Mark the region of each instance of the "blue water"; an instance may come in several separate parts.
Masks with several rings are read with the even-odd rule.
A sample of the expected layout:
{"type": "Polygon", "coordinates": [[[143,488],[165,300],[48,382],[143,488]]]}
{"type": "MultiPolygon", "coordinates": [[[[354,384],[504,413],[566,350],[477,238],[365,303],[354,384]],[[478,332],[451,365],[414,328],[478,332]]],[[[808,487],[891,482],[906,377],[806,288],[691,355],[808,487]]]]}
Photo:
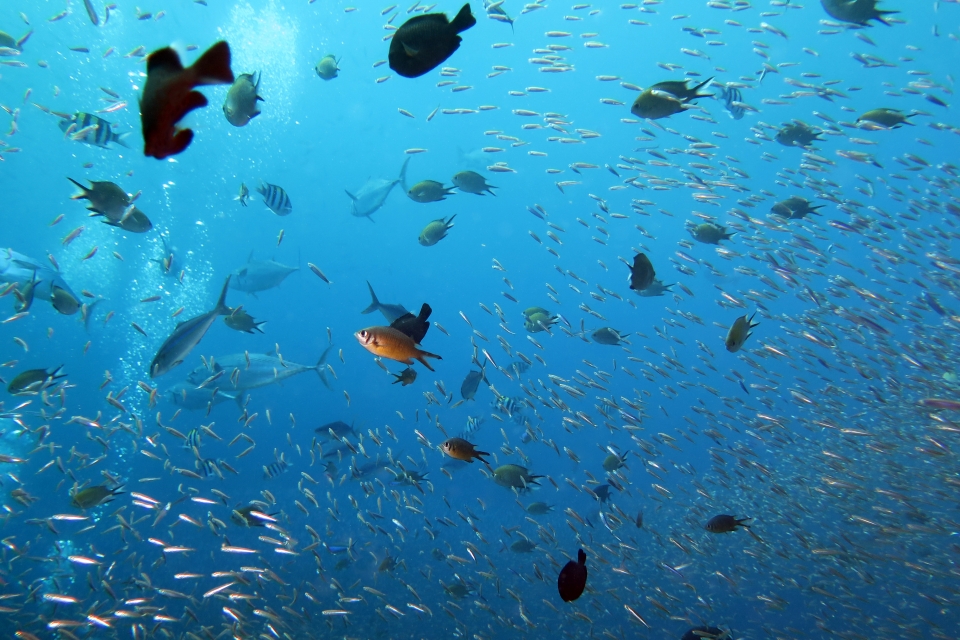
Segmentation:
{"type": "Polygon", "coordinates": [[[526,636],[679,638],[693,625],[719,626],[737,638],[949,638],[956,628],[957,434],[954,411],[921,405],[922,398],[956,399],[958,161],[953,93],[959,12],[956,3],[881,2],[892,24],[859,29],[833,21],[817,3],[676,3],[567,5],[504,3],[516,30],[472,6],[478,22],[444,66],[411,81],[386,66],[389,30],[422,9],[325,1],[140,5],[145,21],[125,2],[94,27],[82,6],[21,1],[0,6],[0,28],[16,39],[33,30],[20,55],[0,56],[0,84],[4,247],[47,264],[49,253],[82,303],[99,299],[87,327],[38,298],[26,316],[0,325],[2,377],[62,364],[69,377],[37,395],[3,398],[3,512],[0,616],[17,637],[291,637],[408,638],[526,636]],[[137,101],[146,77],[142,54],[173,44],[187,64],[220,38],[231,44],[234,74],[261,71],[262,115],[236,129],[221,114],[228,86],[201,87],[211,104],[184,121],[197,134],[188,150],[164,162],[143,156],[137,101]],[[327,347],[329,390],[311,372],[251,392],[243,411],[230,401],[205,411],[178,411],[163,394],[209,357],[266,352],[311,367],[327,347]],[[212,309],[224,279],[251,256],[301,267],[279,287],[252,296],[231,289],[226,301],[267,322],[264,335],[236,333],[218,320],[184,364],[152,381],[148,365],[177,322],[212,309]],[[352,334],[384,319],[359,313],[369,302],[368,280],[383,302],[435,309],[422,348],[442,356],[410,386],[396,385],[352,334]],[[749,112],[735,121],[717,100],[652,123],[630,114],[635,88],[684,77],[738,83],[749,112]],[[371,221],[351,216],[349,196],[372,178],[394,179],[409,156],[408,185],[475,169],[496,187],[497,196],[456,193],[440,203],[416,204],[397,187],[371,221]],[[116,182],[155,225],[138,236],[90,219],[66,178],[116,182]],[[93,112],[117,104],[102,86],[128,105],[101,115],[129,136],[131,148],[101,149],[65,138],[53,113],[93,112]],[[464,430],[469,415],[485,419],[471,439],[492,461],[449,470],[437,445],[464,430]],[[495,393],[482,384],[475,400],[457,404],[476,345],[495,392],[528,403],[514,419],[494,409],[495,393]],[[560,601],[555,576],[580,547],[588,551],[588,591],[573,604],[560,601]],[[672,292],[647,299],[628,289],[626,266],[643,250],[672,292]],[[350,452],[322,467],[314,428],[338,420],[355,426],[350,452]],[[177,437],[203,424],[221,437],[201,439],[200,457],[227,461],[224,477],[192,478],[196,456],[177,437]],[[855,127],[857,117],[878,106],[918,112],[910,126],[877,132],[855,127]],[[71,488],[115,481],[125,489],[114,501],[83,512],[71,505],[71,488]],[[772,139],[793,118],[827,131],[814,150],[787,148],[772,139]],[[492,482],[492,468],[509,462],[543,476],[537,489],[519,494],[492,482]],[[428,475],[419,488],[395,484],[388,469],[358,481],[351,470],[378,458],[428,475]],[[693,242],[684,224],[707,216],[737,233],[719,247],[693,242]],[[820,215],[786,222],[769,214],[771,205],[793,195],[824,205],[820,215]],[[268,502],[275,528],[238,527],[230,513],[254,499],[268,502]],[[723,339],[735,318],[756,311],[759,325],[739,353],[727,353],[723,339]],[[276,217],[254,192],[260,181],[282,186],[294,206],[288,217],[276,217]],[[718,513],[752,518],[749,531],[709,534],[703,525],[718,513]],[[522,311],[536,305],[560,316],[549,332],[527,333],[522,311]],[[416,242],[427,222],[457,215],[448,237],[430,248],[416,242]],[[312,67],[330,52],[340,58],[340,77],[323,82],[312,67]],[[596,344],[589,335],[604,326],[630,335],[620,347],[596,344]],[[626,467],[608,474],[601,465],[611,450],[627,454],[626,467]],[[556,74],[531,61],[553,55],[570,67],[556,74]],[[529,555],[508,549],[522,533],[539,546],[529,555]],[[170,274],[162,272],[162,232],[176,258],[170,274]],[[282,454],[290,468],[269,479],[262,470],[282,454]],[[518,378],[510,367],[520,352],[534,363],[518,378]],[[610,501],[599,504],[588,491],[612,483],[610,501]],[[524,513],[534,500],[556,506],[545,516],[524,513]],[[890,65],[865,68],[852,54],[867,54],[890,65]],[[243,182],[253,194],[246,208],[234,200],[243,182]],[[443,589],[459,582],[470,589],[461,599],[443,589]],[[876,163],[852,161],[849,151],[871,154],[876,163]],[[401,565],[380,572],[388,555],[401,565]],[[353,555],[329,550],[350,542],[353,555]]]}

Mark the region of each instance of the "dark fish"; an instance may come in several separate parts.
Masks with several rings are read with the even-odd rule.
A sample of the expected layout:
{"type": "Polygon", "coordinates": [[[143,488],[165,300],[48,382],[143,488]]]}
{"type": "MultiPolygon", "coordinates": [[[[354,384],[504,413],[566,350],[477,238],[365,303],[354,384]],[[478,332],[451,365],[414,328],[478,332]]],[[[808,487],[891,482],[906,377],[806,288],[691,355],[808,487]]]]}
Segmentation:
{"type": "Polygon", "coordinates": [[[570,560],[561,571],[558,577],[558,591],[563,601],[570,602],[578,599],[582,594],[585,588],[588,574],[586,566],[586,555],[583,549],[578,549],[578,561],[570,560]]]}
{"type": "Polygon", "coordinates": [[[887,128],[898,128],[904,124],[912,126],[914,124],[907,119],[918,114],[914,113],[905,113],[895,109],[883,108],[879,108],[868,111],[857,119],[858,123],[866,121],[875,123],[887,128]]]}
{"type": "Polygon", "coordinates": [[[225,303],[225,299],[230,280],[229,275],[225,282],[216,306],[210,311],[180,323],[160,347],[150,366],[150,377],[154,378],[166,373],[181,363],[192,350],[200,341],[218,316],[230,314],[230,310],[225,303]]]}
{"type": "Polygon", "coordinates": [[[817,211],[826,205],[811,206],[812,202],[802,197],[794,196],[778,202],[771,207],[771,212],[788,219],[801,219],[810,214],[821,215],[817,211]]]}
{"type": "Polygon", "coordinates": [[[629,279],[630,281],[630,289],[637,291],[642,291],[651,285],[654,281],[656,275],[652,264],[648,257],[643,253],[638,253],[634,259],[629,279]]]}
{"type": "Polygon", "coordinates": [[[484,368],[482,365],[480,371],[470,370],[463,382],[460,389],[461,395],[464,400],[474,400],[481,381],[485,381],[485,375],[484,368]]]}
{"type": "Polygon", "coordinates": [[[600,486],[595,490],[593,492],[597,500],[603,503],[608,502],[610,495],[610,486],[606,484],[600,486]]]}
{"type": "Polygon", "coordinates": [[[315,431],[324,436],[330,436],[331,432],[336,439],[340,439],[344,437],[355,433],[353,426],[341,421],[335,421],[316,428],[315,431]]]}
{"type": "Polygon", "coordinates": [[[127,211],[120,219],[115,221],[108,218],[101,220],[106,224],[117,227],[132,233],[144,233],[148,231],[152,228],[152,224],[148,217],[140,210],[135,207],[130,207],[127,211]]]}
{"type": "Polygon", "coordinates": [[[91,21],[95,26],[99,26],[99,18],[97,13],[92,4],[91,0],[84,0],[84,4],[89,17],[91,21]]]}
{"type": "Polygon", "coordinates": [[[424,14],[409,19],[395,32],[391,41],[388,58],[390,67],[401,76],[409,78],[416,78],[434,69],[450,57],[459,47],[462,39],[458,34],[474,26],[476,21],[467,2],[451,22],[444,13],[424,14]]]}
{"type": "Polygon", "coordinates": [[[407,386],[415,382],[417,375],[416,370],[408,366],[399,374],[392,374],[395,378],[392,384],[401,383],[402,386],[407,386]]]}
{"type": "Polygon", "coordinates": [[[114,489],[110,489],[105,485],[95,485],[97,486],[88,487],[77,492],[71,496],[71,502],[74,507],[81,509],[90,509],[110,501],[116,495],[122,493],[122,486],[114,489]]]}
{"type": "Polygon", "coordinates": [[[742,95],[738,89],[724,86],[720,92],[720,98],[723,102],[726,109],[733,119],[739,120],[744,117],[746,110],[742,105],[742,95]]]}
{"type": "Polygon", "coordinates": [[[691,88],[687,85],[691,80],[675,81],[667,81],[659,82],[651,86],[650,89],[656,91],[662,91],[670,94],[685,103],[704,97],[714,97],[713,94],[705,94],[699,93],[699,90],[711,82],[713,79],[712,77],[691,88]]]}
{"type": "Polygon", "coordinates": [[[712,533],[726,533],[735,531],[739,527],[744,527],[749,528],[750,525],[744,524],[747,521],[752,519],[748,518],[739,519],[731,515],[721,514],[710,519],[705,525],[705,529],[712,533]]]}
{"type": "Polygon", "coordinates": [[[292,204],[284,189],[276,185],[262,182],[256,191],[263,196],[265,205],[278,216],[285,216],[292,212],[292,204]]]}
{"type": "Polygon", "coordinates": [[[891,26],[884,16],[899,13],[898,11],[882,10],[876,8],[878,0],[821,0],[821,5],[828,15],[840,21],[866,26],[870,26],[869,21],[874,19],[888,26],[891,26]]]}
{"type": "Polygon", "coordinates": [[[123,189],[114,183],[107,181],[90,181],[90,187],[88,188],[68,177],[72,183],[81,189],[81,193],[70,197],[75,200],[84,199],[89,201],[88,210],[114,221],[120,221],[130,203],[130,197],[123,189]]]}
{"type": "Polygon", "coordinates": [[[63,364],[50,371],[43,369],[35,369],[27,370],[22,372],[12,379],[8,385],[8,392],[14,395],[25,393],[33,393],[38,392],[40,388],[48,386],[58,379],[65,378],[66,374],[61,374],[63,364]]]}
{"type": "Polygon", "coordinates": [[[801,121],[796,120],[790,123],[786,123],[777,133],[775,137],[776,141],[785,146],[792,147],[801,147],[807,149],[811,148],[814,142],[822,141],[820,130],[809,126],[801,121]]]}
{"type": "Polygon", "coordinates": [[[731,637],[730,633],[715,627],[701,626],[692,628],[682,636],[681,640],[725,640],[731,637]]]}
{"type": "Polygon", "coordinates": [[[410,337],[418,344],[422,342],[430,326],[428,319],[433,310],[426,302],[422,306],[418,316],[415,316],[411,313],[407,313],[391,322],[390,326],[410,337]]]}
{"type": "Polygon", "coordinates": [[[193,90],[196,86],[216,84],[233,84],[234,76],[230,67],[231,57],[229,45],[222,40],[213,45],[190,67],[184,68],[177,53],[169,46],[153,52],[147,58],[147,78],[140,101],[141,118],[145,155],[161,159],[183,152],[193,139],[193,131],[189,129],[175,129],[176,125],[192,110],[206,106],[209,102],[202,94],[193,90]]]}
{"type": "Polygon", "coordinates": [[[68,130],[74,140],[106,149],[111,141],[128,148],[125,140],[129,132],[118,134],[112,129],[112,124],[95,115],[82,112],[78,112],[71,117],[62,119],[59,124],[59,128],[66,133],[68,130]]]}
{"type": "Polygon", "coordinates": [[[51,284],[51,303],[58,312],[64,315],[73,315],[80,309],[80,301],[68,290],[55,284],[51,284]]]}
{"type": "Polygon", "coordinates": [[[241,74],[236,80],[228,92],[223,108],[224,115],[231,124],[237,127],[244,126],[261,113],[258,102],[263,100],[258,91],[262,74],[241,74]]]}
{"type": "Polygon", "coordinates": [[[224,318],[225,324],[232,329],[242,332],[251,333],[257,332],[264,333],[260,327],[267,321],[257,322],[253,317],[240,307],[231,310],[231,313],[224,318]]]}

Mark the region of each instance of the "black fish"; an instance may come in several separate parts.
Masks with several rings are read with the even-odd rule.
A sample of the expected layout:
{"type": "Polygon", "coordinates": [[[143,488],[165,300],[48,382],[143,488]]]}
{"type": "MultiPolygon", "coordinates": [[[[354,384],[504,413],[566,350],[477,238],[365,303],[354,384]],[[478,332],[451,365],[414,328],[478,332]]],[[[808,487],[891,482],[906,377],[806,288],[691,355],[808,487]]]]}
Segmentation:
{"type": "Polygon", "coordinates": [[[595,496],[601,503],[605,503],[609,499],[610,495],[610,486],[606,484],[599,486],[594,492],[595,496]]]}
{"type": "Polygon", "coordinates": [[[446,61],[460,46],[461,38],[458,34],[474,26],[476,21],[467,2],[461,9],[451,23],[444,13],[426,14],[416,16],[408,20],[397,30],[392,39],[389,50],[389,66],[401,76],[409,78],[414,78],[424,75],[446,61]]]}
{"type": "Polygon", "coordinates": [[[635,257],[631,268],[630,281],[630,289],[637,291],[642,291],[652,284],[656,275],[652,264],[646,254],[642,253],[638,253],[635,257]]]}
{"type": "Polygon", "coordinates": [[[715,627],[700,626],[692,628],[682,636],[681,640],[722,640],[730,637],[729,633],[715,627]]]}
{"type": "Polygon", "coordinates": [[[588,572],[585,564],[586,560],[586,555],[582,548],[578,550],[578,561],[569,561],[561,571],[558,577],[558,590],[563,601],[568,602],[578,599],[582,594],[585,588],[588,572]]]}
{"type": "Polygon", "coordinates": [[[391,323],[390,327],[399,331],[414,340],[415,343],[420,344],[423,340],[430,326],[428,319],[433,309],[425,302],[422,306],[418,316],[408,313],[398,318],[391,323]]]}
{"type": "Polygon", "coordinates": [[[750,525],[744,524],[747,520],[751,520],[751,518],[738,519],[731,515],[721,514],[710,519],[705,526],[705,529],[713,533],[726,533],[735,531],[739,527],[744,527],[749,528],[750,525]]]}

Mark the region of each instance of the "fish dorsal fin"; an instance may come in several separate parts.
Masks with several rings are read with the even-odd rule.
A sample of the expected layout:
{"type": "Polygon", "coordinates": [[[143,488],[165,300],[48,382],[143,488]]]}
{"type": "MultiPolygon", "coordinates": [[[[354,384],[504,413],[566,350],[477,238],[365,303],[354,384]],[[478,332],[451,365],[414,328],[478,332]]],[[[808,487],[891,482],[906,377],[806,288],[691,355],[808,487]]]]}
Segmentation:
{"type": "Polygon", "coordinates": [[[357,197],[349,191],[345,190],[345,192],[353,201],[357,201],[357,197]]]}
{"type": "Polygon", "coordinates": [[[156,51],[148,56],[147,63],[147,70],[148,74],[157,70],[176,71],[182,71],[183,67],[179,56],[175,50],[169,47],[167,47],[156,51]]]}

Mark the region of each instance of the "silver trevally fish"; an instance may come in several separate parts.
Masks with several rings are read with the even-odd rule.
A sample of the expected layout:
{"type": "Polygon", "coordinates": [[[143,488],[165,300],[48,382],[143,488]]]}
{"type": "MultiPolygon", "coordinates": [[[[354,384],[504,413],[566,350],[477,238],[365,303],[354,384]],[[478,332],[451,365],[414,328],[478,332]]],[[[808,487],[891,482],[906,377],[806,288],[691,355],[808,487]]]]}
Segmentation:
{"type": "Polygon", "coordinates": [[[0,284],[18,283],[21,289],[33,282],[33,295],[35,299],[51,300],[55,289],[61,291],[60,295],[71,297],[79,306],[79,299],[65,281],[59,271],[34,259],[9,249],[0,249],[0,284]]]}
{"type": "Polygon", "coordinates": [[[362,314],[368,314],[379,310],[388,323],[392,323],[397,319],[410,313],[402,305],[388,304],[381,303],[378,299],[368,280],[367,283],[372,299],[371,303],[368,307],[361,311],[362,314]]]}
{"type": "Polygon", "coordinates": [[[214,406],[230,400],[238,401],[239,395],[226,393],[215,389],[213,385],[203,388],[199,388],[194,384],[187,382],[179,382],[168,390],[165,395],[168,400],[177,406],[187,410],[206,410],[212,401],[214,406]]]}
{"type": "Polygon", "coordinates": [[[246,265],[233,273],[232,288],[241,291],[252,294],[279,286],[287,276],[299,269],[299,267],[291,267],[272,260],[256,260],[250,259],[246,265]]]}
{"type": "Polygon", "coordinates": [[[224,284],[216,306],[210,311],[180,323],[160,347],[150,366],[150,377],[154,378],[168,372],[181,363],[199,342],[219,315],[228,315],[231,311],[225,303],[226,294],[232,277],[228,276],[224,284]]]}
{"type": "Polygon", "coordinates": [[[381,208],[394,186],[400,184],[406,192],[406,173],[409,157],[407,157],[403,164],[399,177],[393,180],[378,178],[368,180],[356,194],[346,191],[352,202],[351,215],[358,217],[364,217],[370,218],[375,212],[381,208]]]}
{"type": "Polygon", "coordinates": [[[198,385],[212,375],[223,370],[223,374],[215,385],[231,394],[242,394],[249,390],[280,382],[307,371],[315,371],[325,386],[329,388],[324,366],[326,358],[332,346],[328,346],[314,366],[307,366],[285,360],[270,354],[233,354],[214,359],[213,371],[205,367],[200,367],[191,372],[188,378],[188,382],[198,385]]]}

